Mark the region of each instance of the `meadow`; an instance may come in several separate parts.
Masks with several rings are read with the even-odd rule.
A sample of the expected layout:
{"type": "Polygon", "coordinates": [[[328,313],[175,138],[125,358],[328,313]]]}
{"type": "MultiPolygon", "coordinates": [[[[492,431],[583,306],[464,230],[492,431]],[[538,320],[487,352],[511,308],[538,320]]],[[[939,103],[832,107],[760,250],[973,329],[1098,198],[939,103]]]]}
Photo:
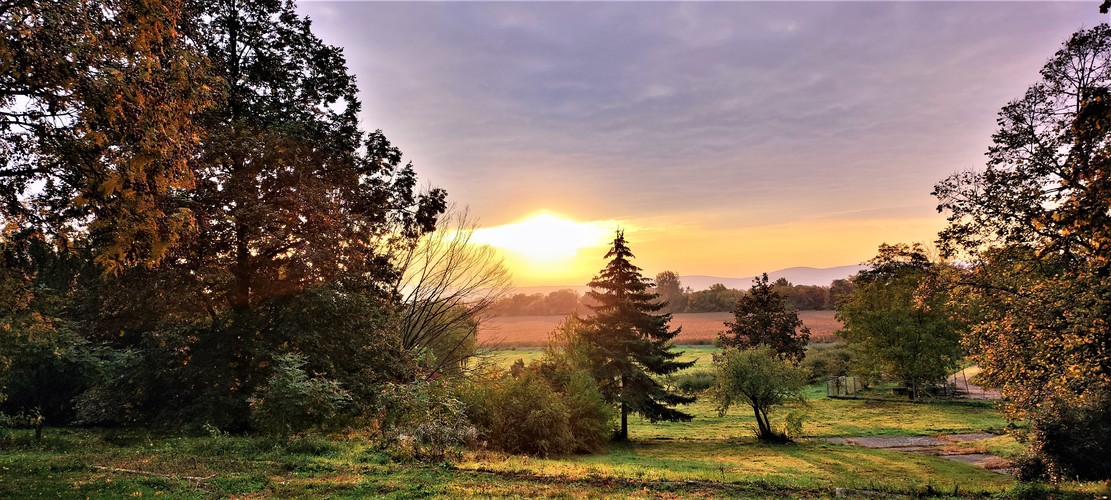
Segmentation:
{"type": "MultiPolygon", "coordinates": [[[[1054,494],[1042,485],[1021,485],[1008,476],[943,457],[838,444],[825,438],[844,436],[927,436],[952,433],[1001,432],[1006,423],[990,402],[922,403],[835,399],[811,388],[806,406],[805,438],[794,445],[764,445],[752,439],[752,415],[742,407],[720,416],[712,403],[704,399],[685,408],[697,417],[689,423],[651,423],[635,417],[631,422],[631,443],[613,444],[600,454],[544,458],[526,457],[479,449],[466,451],[449,464],[402,461],[374,444],[373,435],[364,431],[324,437],[310,436],[287,441],[220,434],[186,435],[148,430],[48,428],[42,441],[35,441],[31,430],[14,430],[0,440],[0,497],[134,497],[163,496],[176,498],[257,497],[307,498],[536,496],[649,498],[700,497],[870,497],[895,495],[976,497],[1054,494]]],[[[1055,486],[1057,496],[1089,497],[1105,492],[1098,483],[1068,483],[1055,486]]],[[[1009,459],[1018,448],[1010,437],[1000,436],[969,452],[992,452],[1009,459]]]]}
{"type": "MultiPolygon", "coordinates": [[[[966,497],[1005,496],[1085,498],[1107,494],[1107,485],[1095,483],[1022,484],[1005,474],[936,454],[869,448],[847,444],[844,438],[896,438],[978,433],[996,436],[981,441],[951,444],[950,453],[987,454],[1002,468],[1022,452],[1022,445],[1004,432],[1010,426],[991,401],[926,401],[827,398],[823,384],[807,387],[805,402],[773,411],[772,421],[781,424],[787,411],[804,411],[803,434],[793,446],[758,443],[753,436],[754,420],[750,408],[739,406],[722,415],[708,394],[681,408],[695,417],[691,422],[650,422],[635,416],[630,419],[630,442],[612,444],[598,454],[539,458],[501,453],[476,446],[443,463],[413,462],[378,446],[375,433],[368,429],[324,436],[313,435],[284,440],[203,432],[190,434],[143,429],[48,428],[42,441],[35,441],[32,430],[17,429],[0,436],[0,497],[109,497],[238,498],[481,497],[662,498],[689,497],[798,498],[915,496],[966,497]]],[[[511,347],[485,350],[478,361],[506,368],[519,359],[527,363],[543,357],[541,347],[511,347]]],[[[681,359],[696,361],[691,371],[709,370],[718,347],[710,345],[680,345],[681,359]]],[[[707,315],[689,315],[705,324],[724,319],[707,315]]]]}
{"type": "MultiPolygon", "coordinates": [[[[754,419],[750,409],[741,405],[722,415],[708,394],[681,408],[695,417],[691,422],[650,422],[635,416],[630,419],[630,442],[611,445],[599,454],[540,458],[507,454],[475,447],[442,464],[407,461],[376,445],[376,436],[369,430],[282,440],[217,433],[196,435],[149,430],[48,428],[42,441],[35,441],[31,430],[12,430],[0,438],[5,451],[0,457],[0,497],[129,497],[162,496],[180,498],[251,497],[315,498],[322,497],[573,497],[660,498],[687,497],[822,497],[931,496],[962,497],[1047,495],[1087,497],[1105,492],[1106,486],[1093,483],[1070,483],[1049,487],[1017,483],[1012,477],[973,464],[929,454],[848,445],[840,438],[937,436],[977,433],[996,435],[980,442],[952,444],[955,453],[987,454],[1003,467],[1021,453],[1022,446],[1004,432],[1009,425],[991,401],[942,401],[923,403],[895,400],[827,398],[823,384],[807,387],[805,402],[773,411],[772,420],[781,424],[787,411],[804,411],[803,435],[794,446],[757,443],[753,436],[754,419]]],[[[497,323],[508,344],[484,349],[476,362],[506,368],[518,360],[528,363],[541,359],[548,332],[562,317],[503,318],[497,323]]],[[[688,339],[712,340],[728,313],[675,315],[688,339]]],[[[688,371],[709,371],[718,346],[679,344],[680,360],[696,362],[688,371]]],[[[837,329],[832,311],[807,311],[803,317],[819,339],[837,329]]]]}
{"type": "MultiPolygon", "coordinates": [[[[546,345],[550,332],[566,317],[561,315],[542,316],[497,317],[485,320],[480,325],[478,336],[479,344],[488,347],[532,347],[546,345]]],[[[672,328],[681,327],[681,331],[675,340],[675,344],[709,344],[715,341],[719,333],[725,329],[724,323],[733,319],[733,314],[726,312],[713,313],[684,313],[674,314],[671,323],[672,328]]],[[[835,312],[830,310],[799,311],[799,317],[810,330],[812,343],[829,343],[837,340],[835,333],[842,325],[835,318],[835,312]]]]}

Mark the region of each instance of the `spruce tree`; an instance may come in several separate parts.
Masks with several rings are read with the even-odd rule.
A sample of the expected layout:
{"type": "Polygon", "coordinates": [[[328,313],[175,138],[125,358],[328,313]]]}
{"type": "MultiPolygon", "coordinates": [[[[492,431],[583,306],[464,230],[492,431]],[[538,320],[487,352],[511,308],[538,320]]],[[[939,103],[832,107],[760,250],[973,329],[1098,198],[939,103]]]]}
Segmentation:
{"type": "Polygon", "coordinates": [[[623,440],[628,438],[628,413],[637,413],[653,421],[690,421],[692,416],[669,406],[690,403],[695,399],[669,392],[654,379],[652,375],[666,375],[691,366],[695,363],[675,361],[680,353],[671,350],[671,341],[680,331],[669,329],[671,314],[658,312],[667,305],[648,289],[654,285],[640,274],[641,269],[631,263],[634,256],[628,247],[622,231],[618,231],[612,247],[606,255],[610,262],[588,285],[593,289],[587,294],[598,304],[591,307],[593,314],[585,320],[584,335],[587,341],[594,374],[607,400],[618,405],[621,416],[621,427],[616,437],[623,440]]]}

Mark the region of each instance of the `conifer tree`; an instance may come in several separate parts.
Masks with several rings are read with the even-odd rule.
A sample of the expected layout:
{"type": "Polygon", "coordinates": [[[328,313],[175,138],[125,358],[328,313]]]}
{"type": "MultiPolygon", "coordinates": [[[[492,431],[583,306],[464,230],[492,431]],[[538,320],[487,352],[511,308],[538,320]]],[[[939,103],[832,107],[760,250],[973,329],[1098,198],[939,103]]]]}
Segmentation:
{"type": "Polygon", "coordinates": [[[667,304],[659,300],[659,295],[648,290],[653,284],[640,274],[641,269],[631,263],[633,257],[622,232],[618,231],[612,247],[606,255],[610,262],[588,285],[593,289],[587,294],[598,304],[591,307],[593,314],[585,319],[584,332],[594,374],[607,400],[618,405],[621,416],[621,426],[616,437],[621,440],[628,438],[628,413],[637,413],[653,421],[690,421],[692,416],[669,406],[691,403],[694,399],[669,392],[654,379],[652,375],[666,375],[691,366],[693,362],[675,361],[680,353],[671,351],[671,341],[680,331],[669,329],[671,314],[658,312],[667,304]]]}

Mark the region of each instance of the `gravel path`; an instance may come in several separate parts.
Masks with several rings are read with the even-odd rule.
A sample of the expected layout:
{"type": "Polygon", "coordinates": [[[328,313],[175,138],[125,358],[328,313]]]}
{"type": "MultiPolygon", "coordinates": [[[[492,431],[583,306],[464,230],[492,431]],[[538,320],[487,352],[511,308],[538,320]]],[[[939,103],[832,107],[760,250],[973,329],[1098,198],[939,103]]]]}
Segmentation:
{"type": "Polygon", "coordinates": [[[820,441],[838,444],[858,446],[869,448],[932,455],[983,467],[1001,474],[1010,474],[1009,464],[1006,459],[990,454],[967,452],[953,446],[960,443],[972,443],[993,437],[995,434],[983,433],[971,433],[933,436],[893,437],[844,437],[820,438],[820,441]]]}

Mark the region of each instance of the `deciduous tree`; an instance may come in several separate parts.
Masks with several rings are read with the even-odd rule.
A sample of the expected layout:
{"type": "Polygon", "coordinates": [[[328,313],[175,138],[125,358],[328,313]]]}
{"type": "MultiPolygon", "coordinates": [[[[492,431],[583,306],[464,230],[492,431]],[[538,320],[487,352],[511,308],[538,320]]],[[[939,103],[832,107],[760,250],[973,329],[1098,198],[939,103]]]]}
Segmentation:
{"type": "Polygon", "coordinates": [[[119,1],[60,0],[4,2],[0,9],[0,187],[0,217],[25,229],[34,228],[62,245],[82,236],[92,238],[98,262],[113,272],[134,264],[151,265],[161,261],[175,244],[194,228],[194,213],[177,197],[194,187],[195,178],[189,162],[199,154],[204,131],[197,118],[214,103],[214,79],[198,43],[200,25],[197,4],[181,0],[119,1]]]}
{"type": "Polygon", "coordinates": [[[718,335],[723,347],[751,348],[763,344],[768,346],[781,357],[797,362],[803,358],[810,334],[809,330],[798,317],[797,311],[787,304],[774,285],[769,283],[767,273],[753,280],[753,285],[749,292],[740,297],[733,308],[734,321],[725,323],[727,330],[718,335]]]}
{"type": "Polygon", "coordinates": [[[732,405],[743,402],[751,407],[757,422],[757,435],[760,440],[782,442],[791,440],[786,432],[776,431],[771,424],[768,414],[772,408],[791,402],[802,400],[801,391],[807,379],[805,370],[784,359],[767,344],[746,348],[727,348],[714,357],[718,384],[715,394],[719,407],[719,413],[723,416],[732,405]]]}
{"type": "Polygon", "coordinates": [[[853,279],[855,286],[852,294],[838,303],[837,318],[845,325],[839,333],[849,346],[858,372],[901,381],[906,385],[910,397],[914,399],[930,386],[944,382],[948,374],[955,368],[963,353],[960,342],[964,327],[955,317],[949,301],[948,282],[944,265],[931,262],[921,245],[880,245],[878,255],[866,263],[871,268],[857,274],[853,279]]]}

